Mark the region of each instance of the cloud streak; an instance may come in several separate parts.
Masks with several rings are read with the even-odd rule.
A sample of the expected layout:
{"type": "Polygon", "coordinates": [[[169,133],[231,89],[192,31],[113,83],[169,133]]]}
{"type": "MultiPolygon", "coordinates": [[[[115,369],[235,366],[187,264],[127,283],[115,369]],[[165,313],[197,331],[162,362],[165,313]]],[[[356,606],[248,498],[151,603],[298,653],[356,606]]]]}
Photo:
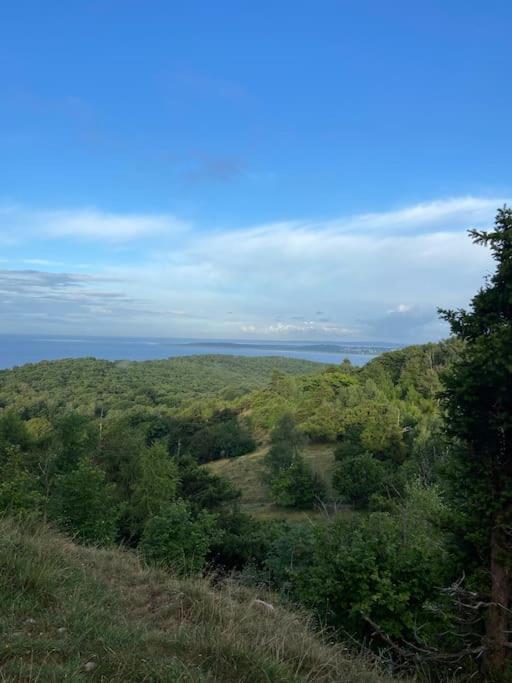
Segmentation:
{"type": "Polygon", "coordinates": [[[92,208],[83,208],[75,210],[30,210],[18,207],[7,207],[0,211],[0,236],[12,242],[19,241],[20,236],[25,235],[33,238],[46,239],[67,239],[81,241],[116,243],[128,242],[150,236],[164,236],[172,239],[188,228],[186,222],[169,215],[147,214],[121,214],[102,211],[92,208]]]}
{"type": "MultiPolygon", "coordinates": [[[[99,255],[103,246],[131,242],[138,250],[136,266],[120,261],[81,273],[49,273],[38,254],[24,254],[25,263],[40,264],[40,270],[0,271],[0,295],[17,299],[9,308],[11,327],[15,328],[17,311],[35,315],[34,300],[48,320],[53,315],[65,331],[131,334],[151,334],[167,336],[371,339],[386,341],[419,341],[438,338],[448,331],[437,319],[436,306],[464,306],[492,266],[487,250],[472,245],[465,228],[491,225],[496,208],[504,203],[504,199],[463,197],[420,204],[387,212],[363,214],[324,221],[290,221],[210,232],[168,216],[128,215],[86,210],[41,212],[21,212],[29,219],[24,235],[38,235],[42,243],[50,241],[62,245],[85,239],[99,255]],[[143,240],[153,235],[159,248],[145,244],[143,240]]],[[[56,249],[55,263],[66,262],[65,255],[56,249]]]]}

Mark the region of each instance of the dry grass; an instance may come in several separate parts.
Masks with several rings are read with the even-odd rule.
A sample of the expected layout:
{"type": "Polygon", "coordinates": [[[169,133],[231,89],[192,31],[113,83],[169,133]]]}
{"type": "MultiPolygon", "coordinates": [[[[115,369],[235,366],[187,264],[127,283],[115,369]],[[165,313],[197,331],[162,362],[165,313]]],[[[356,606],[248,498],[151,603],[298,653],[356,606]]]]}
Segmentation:
{"type": "Polygon", "coordinates": [[[254,602],[256,597],[266,597],[230,584],[216,590],[204,579],[179,580],[161,571],[144,567],[133,553],[117,550],[110,551],[79,547],[46,529],[37,526],[30,532],[5,519],[0,525],[0,681],[11,681],[202,681],[210,683],[307,681],[351,683],[385,683],[389,680],[368,659],[354,657],[343,645],[329,643],[313,631],[305,616],[277,607],[270,611],[254,602]]]}
{"type": "MultiPolygon", "coordinates": [[[[261,448],[253,453],[235,458],[218,460],[204,465],[212,472],[226,478],[242,491],[241,509],[261,519],[285,519],[289,521],[302,521],[322,515],[317,511],[303,512],[283,509],[273,505],[261,480],[262,460],[268,448],[261,448]]],[[[334,467],[333,445],[316,445],[307,447],[303,453],[305,461],[319,474],[326,484],[329,496],[333,497],[332,478],[334,467]]]]}

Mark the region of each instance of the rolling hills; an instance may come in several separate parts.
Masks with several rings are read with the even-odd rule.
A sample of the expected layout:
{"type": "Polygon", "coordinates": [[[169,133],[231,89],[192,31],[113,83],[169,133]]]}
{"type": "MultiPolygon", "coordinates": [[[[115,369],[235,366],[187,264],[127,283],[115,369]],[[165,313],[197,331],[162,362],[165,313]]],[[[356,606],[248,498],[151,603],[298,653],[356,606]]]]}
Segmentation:
{"type": "Polygon", "coordinates": [[[229,400],[255,389],[267,385],[275,371],[293,375],[300,375],[319,372],[325,365],[310,361],[277,357],[253,357],[218,355],[204,355],[145,361],[108,361],[91,358],[44,361],[0,371],[0,407],[22,410],[24,415],[30,416],[69,410],[78,410],[83,414],[92,414],[101,407],[105,410],[127,410],[134,407],[160,407],[164,409],[174,409],[188,400],[213,397],[229,400]]]}

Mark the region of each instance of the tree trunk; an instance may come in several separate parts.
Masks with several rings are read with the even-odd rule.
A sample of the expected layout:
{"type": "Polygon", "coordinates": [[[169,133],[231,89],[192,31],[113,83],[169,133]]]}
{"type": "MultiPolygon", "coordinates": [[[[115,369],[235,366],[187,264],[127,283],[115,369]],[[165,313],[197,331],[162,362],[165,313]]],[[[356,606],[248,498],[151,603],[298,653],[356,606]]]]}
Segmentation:
{"type": "Polygon", "coordinates": [[[511,575],[503,563],[504,551],[502,546],[503,534],[499,527],[494,528],[491,535],[491,604],[489,608],[487,620],[488,652],[486,659],[486,668],[489,674],[494,675],[498,681],[503,679],[499,678],[504,675],[507,667],[510,663],[510,653],[508,627],[511,604],[511,575]]]}

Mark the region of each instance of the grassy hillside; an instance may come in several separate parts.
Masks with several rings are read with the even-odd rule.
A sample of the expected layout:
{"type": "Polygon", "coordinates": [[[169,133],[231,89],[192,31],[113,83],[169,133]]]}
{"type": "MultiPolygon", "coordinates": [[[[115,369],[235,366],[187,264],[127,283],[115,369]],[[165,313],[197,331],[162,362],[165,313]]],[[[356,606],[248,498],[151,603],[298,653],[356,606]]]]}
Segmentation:
{"type": "Polygon", "coordinates": [[[341,645],[329,644],[314,634],[304,617],[276,606],[272,611],[254,601],[263,595],[230,586],[215,590],[205,579],[179,580],[158,570],[144,568],[133,553],[80,547],[44,528],[36,528],[31,532],[4,518],[0,526],[0,681],[128,681],[175,682],[179,681],[238,682],[335,681],[339,683],[386,683],[389,679],[379,673],[369,660],[354,657],[341,645]]]}
{"type": "MultiPolygon", "coordinates": [[[[253,453],[234,458],[227,458],[209,463],[205,466],[210,471],[229,480],[242,492],[241,503],[241,510],[262,519],[271,518],[280,518],[292,520],[321,515],[320,511],[296,511],[279,508],[272,504],[267,491],[261,480],[262,461],[266,452],[267,448],[262,448],[253,453]]],[[[304,459],[316,473],[320,475],[327,485],[328,493],[333,495],[332,486],[332,476],[335,464],[332,445],[312,445],[305,448],[303,453],[304,459]]]]}
{"type": "Polygon", "coordinates": [[[137,406],[175,408],[188,399],[211,397],[230,399],[267,384],[274,371],[296,375],[317,372],[323,368],[322,364],[303,360],[275,357],[250,357],[219,355],[205,355],[139,362],[129,361],[114,362],[90,358],[40,362],[0,371],[0,408],[5,407],[22,410],[26,416],[32,417],[65,409],[74,409],[86,414],[92,414],[100,408],[124,410],[137,406]]]}

